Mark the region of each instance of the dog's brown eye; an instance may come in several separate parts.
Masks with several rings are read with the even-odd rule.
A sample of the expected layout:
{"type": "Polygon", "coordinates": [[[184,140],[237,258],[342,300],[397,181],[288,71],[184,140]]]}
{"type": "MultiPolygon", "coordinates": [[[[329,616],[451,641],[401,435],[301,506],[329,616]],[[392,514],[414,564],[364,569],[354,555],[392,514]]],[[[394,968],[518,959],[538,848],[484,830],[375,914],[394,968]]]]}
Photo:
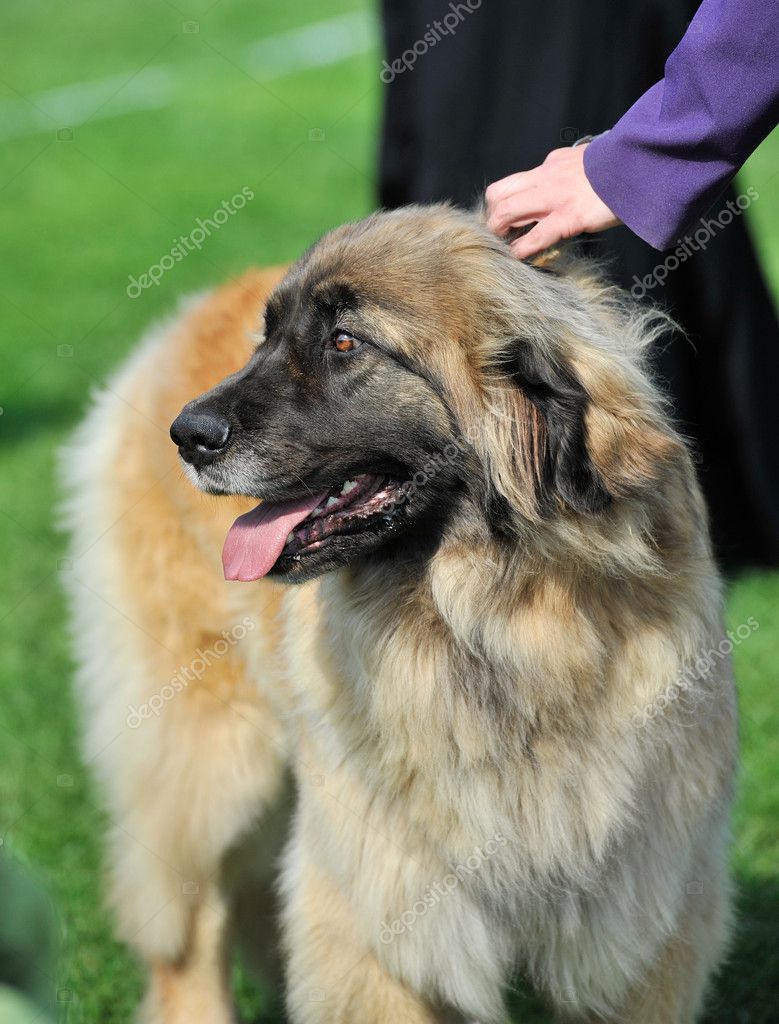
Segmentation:
{"type": "Polygon", "coordinates": [[[346,353],[353,351],[360,346],[362,342],[347,332],[341,331],[336,331],[332,336],[331,341],[332,347],[339,352],[346,353]]]}

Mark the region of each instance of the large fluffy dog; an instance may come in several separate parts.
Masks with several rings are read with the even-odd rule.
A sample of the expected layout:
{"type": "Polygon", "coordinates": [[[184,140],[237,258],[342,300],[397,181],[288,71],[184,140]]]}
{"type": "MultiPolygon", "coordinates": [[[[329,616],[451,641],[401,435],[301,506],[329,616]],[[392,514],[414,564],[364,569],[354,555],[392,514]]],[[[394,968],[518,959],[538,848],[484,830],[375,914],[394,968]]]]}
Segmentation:
{"type": "Polygon", "coordinates": [[[99,775],[111,817],[110,890],[121,933],[152,967],[143,1019],[170,1024],[227,1022],[232,1014],[224,969],[236,848],[261,830],[286,763],[294,770],[298,800],[282,866],[283,930],[290,1018],[299,1024],[401,1024],[504,1019],[501,994],[513,977],[528,977],[565,1018],[667,1024],[693,1021],[725,942],[728,919],[726,850],[736,731],[731,669],[721,656],[691,677],[691,668],[722,642],[721,595],[691,458],[666,418],[642,363],[658,328],[651,316],[626,304],[581,264],[524,266],[472,216],[435,206],[382,214],[332,232],[287,272],[256,272],[198,300],[145,344],[97,401],[66,459],[74,540],[73,595],[87,758],[99,775]]]}

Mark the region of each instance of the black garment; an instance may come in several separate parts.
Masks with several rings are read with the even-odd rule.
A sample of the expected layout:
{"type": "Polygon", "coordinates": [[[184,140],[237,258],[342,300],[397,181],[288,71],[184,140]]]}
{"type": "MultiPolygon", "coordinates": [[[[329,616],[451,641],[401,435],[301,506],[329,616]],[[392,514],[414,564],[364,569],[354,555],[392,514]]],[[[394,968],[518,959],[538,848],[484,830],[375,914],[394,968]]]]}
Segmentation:
{"type": "MultiPolygon", "coordinates": [[[[504,0],[471,0],[471,5],[445,0],[383,0],[386,60],[389,66],[433,30],[441,39],[413,58],[385,89],[385,112],[380,167],[380,203],[386,207],[448,199],[467,207],[479,200],[487,183],[539,164],[550,150],[610,127],[645,90],[662,76],[664,62],[681,37],[697,5],[693,0],[555,0],[543,4],[504,0]],[[448,35],[435,28],[447,13],[459,15],[458,25],[448,35]]],[[[669,273],[664,287],[654,287],[646,296],[668,308],[688,333],[689,341],[677,337],[657,349],[655,366],[673,399],[681,431],[693,439],[719,557],[727,566],[779,564],[779,401],[772,392],[779,384],[779,325],[741,215],[714,234],[705,251],[697,252],[669,273]]],[[[658,266],[665,258],[624,227],[584,241],[584,249],[608,260],[613,278],[628,289],[658,266]]],[[[706,217],[715,217],[733,195],[732,191],[706,217]]]]}

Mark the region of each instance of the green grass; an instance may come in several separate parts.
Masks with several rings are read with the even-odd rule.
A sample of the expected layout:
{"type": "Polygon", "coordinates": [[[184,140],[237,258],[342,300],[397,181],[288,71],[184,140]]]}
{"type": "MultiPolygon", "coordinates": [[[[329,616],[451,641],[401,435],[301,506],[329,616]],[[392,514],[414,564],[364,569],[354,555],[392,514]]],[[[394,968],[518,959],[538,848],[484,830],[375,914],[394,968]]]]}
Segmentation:
{"type": "MultiPolygon", "coordinates": [[[[127,353],[145,326],[174,306],[177,296],[220,279],[248,265],[290,260],[328,227],[372,209],[379,97],[376,54],[359,55],[336,65],[260,84],[245,68],[249,43],[260,37],[364,6],[347,0],[300,0],[292,7],[261,0],[230,0],[179,11],[179,3],[82,0],[77,6],[10,3],[2,13],[0,105],[13,103],[34,117],[30,97],[52,88],[163,62],[175,72],[173,102],[161,109],[64,127],[54,119],[46,131],[13,139],[0,146],[0,266],[0,564],[4,570],[0,598],[0,832],[4,847],[52,893],[62,925],[63,949],[59,972],[60,1006],[71,1021],[99,1024],[127,1021],[140,990],[140,972],[126,951],[113,940],[110,922],[100,903],[100,838],[104,820],[79,760],[60,582],[63,541],[54,528],[54,452],[86,405],[89,390],[127,353]],[[194,253],[133,302],[125,293],[129,275],[138,275],[244,185],[256,198],[194,253]],[[73,139],[57,139],[56,128],[73,127],[73,139]],[[181,31],[186,20],[198,21],[198,33],[181,31]]],[[[736,653],[743,712],[744,754],[733,863],[741,888],[741,925],[731,963],[724,973],[710,1022],[767,1022],[774,1019],[773,995],[779,988],[777,864],[779,860],[779,705],[775,667],[779,653],[779,577],[767,574],[739,579],[731,588],[729,617],[733,626],[753,615],[761,627],[736,653]]],[[[779,139],[775,135],[754,157],[745,175],[762,196],[749,211],[774,285],[779,289],[779,193],[772,178],[779,163],[779,139]]],[[[272,998],[238,973],[235,980],[246,1020],[281,1020],[272,998]]],[[[549,1017],[529,1003],[521,1020],[538,1024],[549,1017]]]]}

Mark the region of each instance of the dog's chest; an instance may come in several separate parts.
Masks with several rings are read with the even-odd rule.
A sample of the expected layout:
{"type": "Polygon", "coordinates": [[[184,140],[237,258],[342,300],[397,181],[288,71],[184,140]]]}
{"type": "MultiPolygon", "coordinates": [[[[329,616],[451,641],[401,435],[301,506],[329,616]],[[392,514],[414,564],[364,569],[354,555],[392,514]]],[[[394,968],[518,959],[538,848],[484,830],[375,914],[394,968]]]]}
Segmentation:
{"type": "MultiPolygon", "coordinates": [[[[441,963],[457,963],[457,974],[476,989],[484,983],[498,991],[502,973],[551,936],[574,933],[608,906],[613,855],[635,803],[636,746],[591,715],[578,733],[565,726],[562,716],[530,702],[505,703],[506,680],[485,700],[484,688],[501,680],[463,676],[468,660],[454,656],[430,626],[391,632],[370,617],[322,616],[316,603],[297,593],[291,605],[287,634],[289,722],[300,793],[298,837],[349,898],[365,940],[393,973],[419,989],[449,984],[439,971],[441,963]]],[[[624,870],[641,859],[640,844],[619,848],[624,870]]]]}
{"type": "Polygon", "coordinates": [[[338,620],[322,615],[315,601],[297,599],[291,609],[288,647],[293,741],[304,777],[317,780],[320,827],[344,830],[359,845],[388,833],[401,849],[412,848],[436,873],[465,860],[502,838],[511,856],[503,856],[501,844],[472,883],[489,880],[489,888],[512,889],[520,874],[523,887],[536,888],[566,876],[566,861],[576,865],[576,873],[604,848],[630,798],[628,778],[614,770],[620,759],[611,736],[590,733],[588,747],[573,742],[529,701],[508,704],[500,688],[506,685],[485,669],[480,674],[430,626],[394,631],[367,615],[338,620]],[[595,816],[586,808],[609,807],[609,813],[595,816]]]}

